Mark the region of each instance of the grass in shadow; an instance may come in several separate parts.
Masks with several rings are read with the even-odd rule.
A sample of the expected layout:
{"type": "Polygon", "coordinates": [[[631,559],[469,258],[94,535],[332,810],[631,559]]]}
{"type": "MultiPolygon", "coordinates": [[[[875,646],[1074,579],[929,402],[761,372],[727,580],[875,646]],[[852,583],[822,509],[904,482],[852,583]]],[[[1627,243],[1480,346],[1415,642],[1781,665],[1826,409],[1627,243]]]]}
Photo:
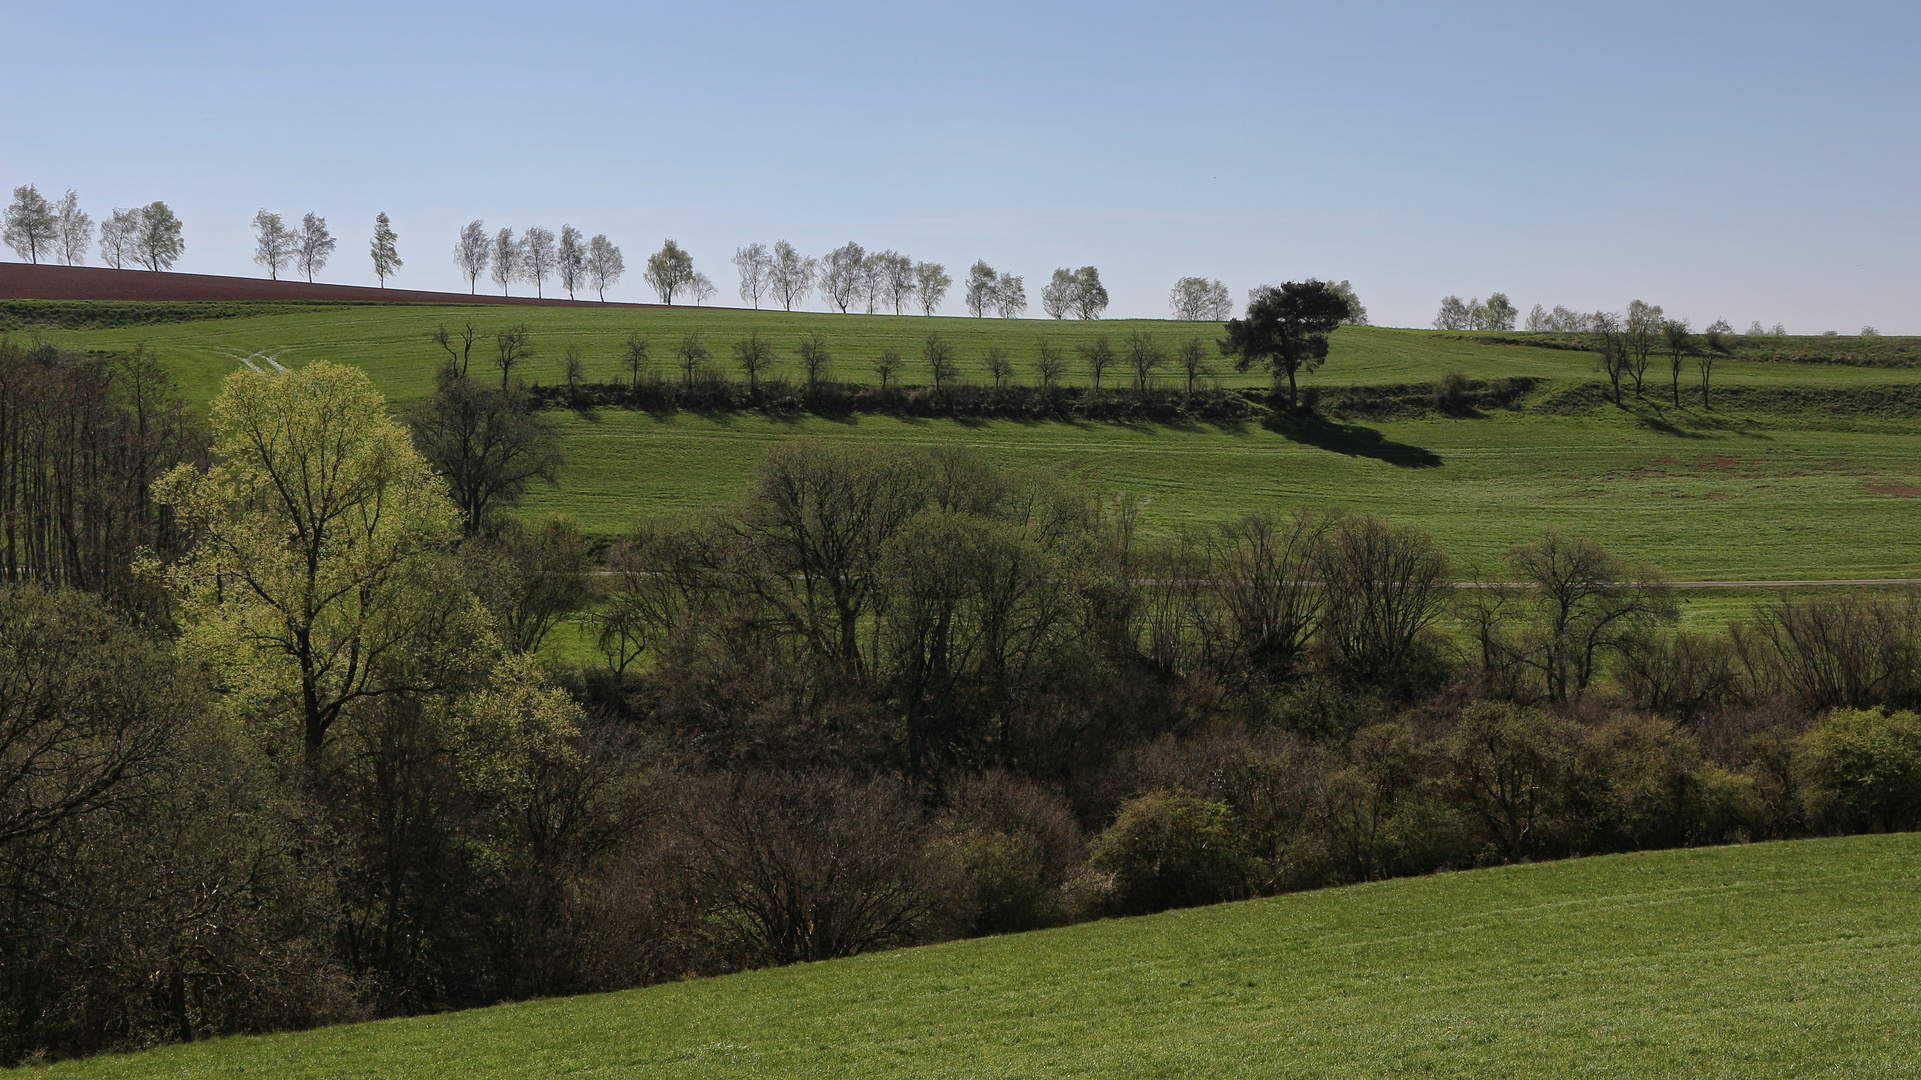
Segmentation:
{"type": "Polygon", "coordinates": [[[1427,449],[1390,440],[1373,428],[1331,420],[1317,413],[1285,413],[1277,412],[1264,422],[1264,426],[1290,440],[1348,456],[1373,458],[1403,468],[1438,468],[1444,462],[1439,455],[1427,449]]]}

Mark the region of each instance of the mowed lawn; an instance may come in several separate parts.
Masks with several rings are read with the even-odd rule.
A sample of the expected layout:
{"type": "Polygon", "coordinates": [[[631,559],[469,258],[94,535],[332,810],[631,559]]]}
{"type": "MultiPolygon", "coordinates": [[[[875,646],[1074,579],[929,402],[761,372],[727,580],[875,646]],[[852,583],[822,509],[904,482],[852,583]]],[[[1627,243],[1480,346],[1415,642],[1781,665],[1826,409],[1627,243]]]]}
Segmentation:
{"type": "Polygon", "coordinates": [[[70,1063],[28,1074],[53,1078],[196,1078],[851,1077],[1893,1077],[1921,1072],[1921,926],[1921,836],[1904,834],[1628,855],[1446,874],[909,950],[602,995],[252,1039],[235,1039],[70,1063]]]}
{"type": "MultiPolygon", "coordinates": [[[[1342,328],[1324,369],[1304,379],[1309,385],[1422,384],[1455,370],[1478,379],[1520,374],[1552,380],[1522,410],[1469,419],[1335,422],[1300,426],[921,421],[885,416],[774,418],[756,413],[657,416],[632,411],[550,412],[563,429],[568,463],[559,489],[536,489],[525,505],[530,512],[567,511],[598,537],[618,535],[637,518],[714,505],[738,496],[768,445],[798,437],[878,445],[972,445],[1007,464],[1070,469],[1146,500],[1143,522],[1151,534],[1218,521],[1252,510],[1341,505],[1430,530],[1457,560],[1459,574],[1498,577],[1501,553],[1551,526],[1593,536],[1623,556],[1685,579],[1751,580],[1921,576],[1921,456],[1911,420],[1812,413],[1768,417],[1640,404],[1626,412],[1602,405],[1565,413],[1539,407],[1551,391],[1595,380],[1593,356],[1565,350],[1490,344],[1417,330],[1342,328]]],[[[892,349],[908,357],[904,381],[925,382],[914,360],[926,335],[937,332],[960,346],[965,377],[983,382],[985,350],[1002,347],[1013,357],[1023,382],[1042,335],[1068,351],[1103,334],[1118,347],[1135,331],[1169,344],[1197,335],[1211,342],[1219,326],[1151,320],[1092,322],[737,311],[348,305],[262,316],[48,333],[63,346],[88,349],[153,348],[197,401],[207,401],[244,355],[270,352],[290,367],[322,358],[363,365],[398,406],[428,391],[444,354],[427,339],[434,327],[477,324],[474,371],[491,378],[492,330],[525,322],[538,350],[520,375],[554,383],[568,345],[581,347],[591,380],[615,378],[619,345],[630,332],[646,334],[664,370],[672,345],[698,332],[726,368],[727,342],[761,332],[786,356],[802,333],[821,332],[837,356],[835,377],[871,382],[873,357],[892,349]]],[[[1724,387],[1883,388],[1921,381],[1921,369],[1723,360],[1715,378],[1724,387]]]]}

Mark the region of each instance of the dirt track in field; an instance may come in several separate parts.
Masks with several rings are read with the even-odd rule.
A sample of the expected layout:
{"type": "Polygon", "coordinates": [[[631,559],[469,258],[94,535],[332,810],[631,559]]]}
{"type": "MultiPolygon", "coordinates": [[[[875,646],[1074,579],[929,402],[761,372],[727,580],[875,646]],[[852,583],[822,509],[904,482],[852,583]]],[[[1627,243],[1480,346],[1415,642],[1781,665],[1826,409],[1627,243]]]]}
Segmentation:
{"type": "Polygon", "coordinates": [[[0,299],[106,301],[287,302],[313,301],[647,308],[661,305],[604,303],[597,301],[420,291],[167,272],[0,262],[0,299]]]}

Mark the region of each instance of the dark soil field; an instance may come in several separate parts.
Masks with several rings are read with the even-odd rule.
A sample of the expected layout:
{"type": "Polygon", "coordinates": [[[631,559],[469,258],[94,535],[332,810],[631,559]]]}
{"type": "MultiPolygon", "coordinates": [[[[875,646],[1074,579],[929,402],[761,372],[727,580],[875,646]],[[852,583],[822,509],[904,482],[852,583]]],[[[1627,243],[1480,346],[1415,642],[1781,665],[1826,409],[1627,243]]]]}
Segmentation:
{"type": "Polygon", "coordinates": [[[327,301],[344,302],[488,304],[630,308],[648,308],[660,305],[604,303],[597,301],[421,291],[139,270],[28,264],[0,262],[0,299],[92,301],[297,302],[327,301]]]}

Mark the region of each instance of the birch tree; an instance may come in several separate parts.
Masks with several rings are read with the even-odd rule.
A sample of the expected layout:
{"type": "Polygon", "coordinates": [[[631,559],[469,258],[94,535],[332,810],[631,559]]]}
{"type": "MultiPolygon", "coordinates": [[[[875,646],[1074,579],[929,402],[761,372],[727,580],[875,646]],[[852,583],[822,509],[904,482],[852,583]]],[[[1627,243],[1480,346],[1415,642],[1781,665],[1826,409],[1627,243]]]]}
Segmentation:
{"type": "Polygon", "coordinates": [[[125,269],[128,263],[136,261],[136,242],[139,226],[139,210],[114,208],[108,220],[102,223],[100,234],[100,253],[104,264],[115,269],[125,269]]]}
{"type": "Polygon", "coordinates": [[[584,287],[587,280],[587,250],[582,233],[571,225],[563,224],[559,237],[555,269],[560,284],[567,292],[570,300],[574,299],[577,289],[584,287]]]}
{"type": "Polygon", "coordinates": [[[514,236],[512,228],[501,228],[493,239],[490,252],[491,262],[491,275],[494,282],[502,287],[504,295],[508,295],[509,286],[522,275],[524,264],[524,244],[514,236]]]}
{"type": "Polygon", "coordinates": [[[522,279],[535,285],[537,298],[544,296],[544,281],[554,273],[557,260],[556,247],[554,234],[549,230],[536,226],[527,229],[522,238],[523,263],[522,279]]]}
{"type": "Polygon", "coordinates": [[[770,286],[773,296],[782,302],[784,310],[791,311],[796,303],[802,302],[813,291],[819,260],[802,256],[786,239],[775,243],[770,271],[770,286]]]}
{"type": "Polygon", "coordinates": [[[939,310],[952,283],[952,279],[946,271],[944,265],[930,262],[919,262],[914,265],[915,295],[924,315],[930,316],[939,310]]]}
{"type": "Polygon", "coordinates": [[[692,257],[672,239],[666,239],[661,250],[649,257],[644,276],[664,304],[672,305],[675,294],[685,289],[693,283],[695,272],[692,257]]]}
{"type": "Polygon", "coordinates": [[[57,221],[56,248],[66,265],[85,265],[87,251],[92,241],[92,219],[78,206],[77,193],[70,188],[56,207],[57,221]]]}
{"type": "Polygon", "coordinates": [[[256,214],[252,222],[256,235],[256,246],[252,261],[269,270],[270,280],[277,280],[279,271],[290,266],[294,262],[298,241],[296,234],[284,224],[282,216],[262,208],[256,214]]]}
{"type": "Polygon", "coordinates": [[[755,242],[737,250],[732,261],[737,270],[739,278],[739,296],[757,310],[760,299],[769,291],[773,259],[765,245],[755,242]]]}
{"type": "Polygon", "coordinates": [[[316,273],[324,267],[337,246],[337,241],[330,233],[324,217],[308,212],[303,217],[296,245],[296,264],[311,284],[316,273]]]}
{"type": "Polygon", "coordinates": [[[845,245],[830,252],[821,262],[819,274],[819,287],[821,294],[843,314],[861,297],[863,290],[866,254],[860,244],[850,241],[845,245]]]}
{"type": "Polygon", "coordinates": [[[13,202],[7,207],[4,218],[4,241],[23,259],[36,265],[43,254],[51,256],[55,249],[58,232],[58,221],[55,209],[31,184],[13,189],[13,202]]]}
{"type": "Polygon", "coordinates": [[[454,259],[462,274],[470,280],[470,293],[477,292],[477,279],[489,269],[491,258],[491,246],[482,220],[476,218],[461,229],[454,250],[454,259]]]}
{"type": "Polygon", "coordinates": [[[587,251],[587,274],[601,301],[605,302],[604,291],[609,285],[616,284],[624,272],[624,259],[620,248],[612,243],[604,234],[597,234],[589,241],[587,251]]]}

